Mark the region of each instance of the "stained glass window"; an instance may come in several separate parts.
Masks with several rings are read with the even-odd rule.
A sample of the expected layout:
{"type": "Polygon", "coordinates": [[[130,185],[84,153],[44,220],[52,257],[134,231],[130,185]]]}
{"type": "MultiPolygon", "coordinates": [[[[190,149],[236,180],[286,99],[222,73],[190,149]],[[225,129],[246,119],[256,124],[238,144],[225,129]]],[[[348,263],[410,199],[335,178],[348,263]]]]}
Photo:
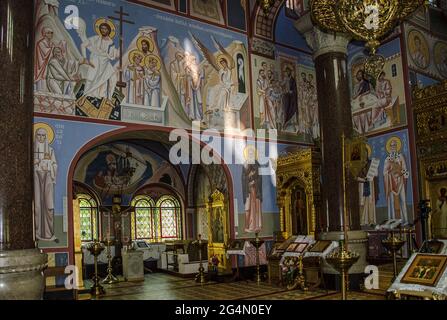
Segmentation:
{"type": "Polygon", "coordinates": [[[83,194],[78,196],[79,203],[80,209],[80,223],[81,237],[81,241],[85,242],[89,242],[95,240],[93,239],[98,239],[97,226],[97,203],[92,197],[88,195],[83,194]]]}
{"type": "Polygon", "coordinates": [[[132,218],[132,238],[137,239],[155,239],[154,228],[154,218],[153,220],[154,203],[152,199],[148,197],[138,197],[134,202],[135,212],[132,218]]]}
{"type": "Polygon", "coordinates": [[[174,240],[181,239],[181,208],[178,200],[172,196],[162,196],[156,203],[148,196],[139,196],[133,201],[133,205],[135,208],[132,218],[132,239],[141,239],[153,241],[174,240]]]}

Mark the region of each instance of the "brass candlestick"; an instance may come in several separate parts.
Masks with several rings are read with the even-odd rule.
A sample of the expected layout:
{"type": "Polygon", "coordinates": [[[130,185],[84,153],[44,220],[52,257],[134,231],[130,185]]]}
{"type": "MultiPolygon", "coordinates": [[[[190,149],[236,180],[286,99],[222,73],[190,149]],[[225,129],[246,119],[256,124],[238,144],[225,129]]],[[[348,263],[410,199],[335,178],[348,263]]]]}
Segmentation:
{"type": "Polygon", "coordinates": [[[382,241],[383,246],[389,251],[391,251],[393,259],[393,277],[392,281],[393,283],[396,278],[398,273],[397,270],[397,260],[396,253],[401,249],[405,242],[395,236],[393,231],[392,230],[390,237],[382,241]]]}
{"type": "Polygon", "coordinates": [[[207,282],[205,275],[204,270],[202,259],[202,251],[203,245],[200,233],[198,236],[199,252],[199,271],[195,278],[195,281],[200,283],[203,284],[207,282]]]}
{"type": "Polygon", "coordinates": [[[341,274],[341,280],[342,300],[347,300],[347,289],[349,286],[349,269],[356,263],[359,258],[359,254],[354,252],[350,252],[346,250],[345,242],[342,242],[340,249],[335,251],[326,257],[326,261],[336,270],[341,274]]]}
{"type": "Polygon", "coordinates": [[[256,281],[259,285],[262,280],[261,277],[260,268],[260,264],[259,249],[262,245],[263,243],[264,242],[259,239],[259,235],[257,231],[255,234],[255,240],[253,244],[255,246],[256,250],[256,281]]]}
{"type": "Polygon", "coordinates": [[[93,286],[91,287],[90,292],[92,296],[97,297],[105,294],[105,289],[101,286],[100,282],[100,278],[98,274],[98,257],[104,249],[100,242],[95,239],[93,243],[88,246],[88,248],[87,248],[94,257],[94,267],[95,273],[93,277],[92,278],[93,282],[93,286]]]}
{"type": "Polygon", "coordinates": [[[108,266],[107,271],[108,273],[106,277],[102,281],[103,284],[114,284],[119,282],[119,280],[113,275],[112,270],[113,272],[112,263],[111,247],[112,241],[109,239],[105,242],[107,246],[107,252],[108,266]]]}

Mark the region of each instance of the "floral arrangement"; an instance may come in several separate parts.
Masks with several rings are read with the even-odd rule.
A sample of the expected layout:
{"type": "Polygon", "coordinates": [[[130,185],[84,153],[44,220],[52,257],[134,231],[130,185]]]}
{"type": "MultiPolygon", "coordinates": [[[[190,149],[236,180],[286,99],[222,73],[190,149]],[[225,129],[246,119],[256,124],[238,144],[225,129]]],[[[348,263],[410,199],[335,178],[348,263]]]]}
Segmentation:
{"type": "Polygon", "coordinates": [[[285,258],[282,264],[282,271],[283,277],[286,281],[286,283],[290,283],[294,281],[298,267],[299,267],[299,261],[298,257],[285,257],[285,258]]]}

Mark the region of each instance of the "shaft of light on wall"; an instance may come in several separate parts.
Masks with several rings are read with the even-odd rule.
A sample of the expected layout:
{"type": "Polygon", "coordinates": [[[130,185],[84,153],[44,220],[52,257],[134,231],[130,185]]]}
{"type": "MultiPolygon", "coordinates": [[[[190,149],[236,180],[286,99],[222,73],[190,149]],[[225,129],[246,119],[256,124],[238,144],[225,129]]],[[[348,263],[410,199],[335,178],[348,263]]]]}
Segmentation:
{"type": "Polygon", "coordinates": [[[238,199],[236,198],[234,198],[234,227],[237,228],[238,226],[238,217],[239,213],[238,208],[238,199]]]}

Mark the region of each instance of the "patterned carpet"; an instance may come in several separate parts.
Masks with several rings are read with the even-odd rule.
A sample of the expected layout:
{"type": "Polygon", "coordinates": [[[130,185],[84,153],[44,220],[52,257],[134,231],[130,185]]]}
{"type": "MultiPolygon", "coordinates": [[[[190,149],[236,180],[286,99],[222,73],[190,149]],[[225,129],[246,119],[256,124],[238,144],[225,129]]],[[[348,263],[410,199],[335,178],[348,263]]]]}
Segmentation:
{"type": "MultiPolygon", "coordinates": [[[[146,274],[144,282],[123,282],[113,285],[104,285],[107,294],[100,299],[105,300],[321,300],[341,300],[341,294],[333,291],[326,291],[321,289],[304,292],[300,290],[288,291],[285,288],[274,286],[264,282],[259,285],[252,281],[244,281],[225,283],[210,282],[203,285],[198,284],[192,279],[179,278],[173,275],[161,273],[146,274]]],[[[383,300],[384,296],[376,294],[363,292],[349,292],[348,297],[349,300],[383,300]]]]}

